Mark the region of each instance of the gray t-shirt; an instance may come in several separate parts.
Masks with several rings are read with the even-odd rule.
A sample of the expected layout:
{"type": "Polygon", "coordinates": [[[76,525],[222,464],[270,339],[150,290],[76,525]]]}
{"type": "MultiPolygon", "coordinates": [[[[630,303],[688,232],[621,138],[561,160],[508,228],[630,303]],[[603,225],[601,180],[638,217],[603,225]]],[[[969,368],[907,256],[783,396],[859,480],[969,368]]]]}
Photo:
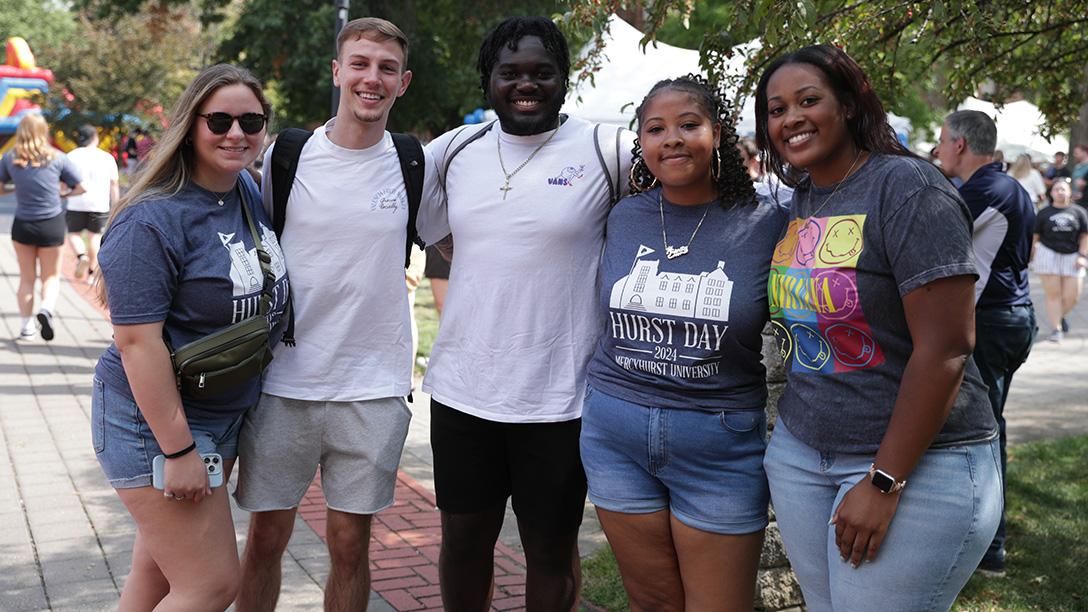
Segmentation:
{"type": "Polygon", "coordinates": [[[0,161],[0,183],[15,183],[17,204],[14,217],[26,221],[35,221],[53,218],[62,213],[63,209],[58,185],[62,181],[70,187],[78,186],[82,179],[79,171],[66,155],[58,151],[54,157],[48,164],[38,167],[27,166],[22,168],[14,163],[14,150],[7,152],[0,161]]]}
{"type": "MultiPolygon", "coordinates": [[[[111,322],[117,326],[164,321],[164,332],[174,349],[258,313],[263,280],[252,236],[243,216],[237,190],[226,195],[223,207],[216,204],[218,196],[192,183],[174,196],[136,204],[119,213],[104,236],[98,260],[107,286],[111,322]]],[[[239,178],[265,249],[271,255],[271,267],[277,277],[269,319],[274,326],[282,314],[287,298],[288,282],[279,244],[263,209],[256,185],[244,171],[239,178]]],[[[188,418],[227,419],[236,417],[257,402],[260,386],[259,378],[217,397],[200,400],[181,396],[188,418]]],[[[98,362],[95,373],[107,386],[132,399],[130,386],[115,344],[110,345],[98,362]]]]}
{"type": "MultiPolygon", "coordinates": [[[[820,452],[875,453],[887,429],[906,365],[913,348],[901,297],[937,279],[961,275],[977,276],[971,242],[971,216],[960,196],[934,166],[918,159],[874,154],[833,193],[833,189],[813,187],[807,179],[795,189],[788,225],[774,253],[768,287],[772,325],[788,374],[788,384],[779,403],[779,412],[792,434],[820,452]]],[[[996,434],[996,425],[978,369],[972,358],[948,419],[934,441],[934,446],[989,440],[996,434]]]]}
{"type": "Polygon", "coordinates": [[[668,260],[663,243],[659,188],[623,199],[609,214],[604,254],[600,270],[600,308],[605,326],[588,369],[589,385],[606,393],[635,403],[662,408],[714,410],[762,410],[766,401],[765,369],[761,362],[762,331],[768,316],[766,287],[771,253],[786,221],[786,210],[767,199],[723,209],[717,202],[696,206],[679,206],[663,202],[669,246],[683,247],[699,226],[686,255],[668,260]]]}

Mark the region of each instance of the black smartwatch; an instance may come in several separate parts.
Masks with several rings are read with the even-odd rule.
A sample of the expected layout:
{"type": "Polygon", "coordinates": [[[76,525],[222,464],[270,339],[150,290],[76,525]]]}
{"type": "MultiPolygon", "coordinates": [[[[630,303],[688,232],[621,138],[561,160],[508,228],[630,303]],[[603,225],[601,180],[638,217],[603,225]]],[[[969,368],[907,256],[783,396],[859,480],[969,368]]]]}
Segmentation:
{"type": "Polygon", "coordinates": [[[897,480],[885,471],[876,468],[875,464],[871,464],[868,473],[868,477],[873,486],[877,488],[882,494],[892,494],[901,491],[906,485],[906,480],[897,480]]]}

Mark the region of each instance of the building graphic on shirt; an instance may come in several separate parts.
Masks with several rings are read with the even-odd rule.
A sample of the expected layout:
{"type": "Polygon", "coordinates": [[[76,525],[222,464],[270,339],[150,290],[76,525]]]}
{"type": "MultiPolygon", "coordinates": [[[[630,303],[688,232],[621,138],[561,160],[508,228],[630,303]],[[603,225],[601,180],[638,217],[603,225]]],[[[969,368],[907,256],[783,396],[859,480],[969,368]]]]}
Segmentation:
{"type": "MultiPolygon", "coordinates": [[[[218,233],[219,239],[228,252],[230,259],[230,277],[233,283],[233,296],[237,297],[250,295],[261,291],[263,284],[263,277],[255,247],[247,250],[242,240],[234,241],[236,233],[225,234],[218,233]]],[[[257,223],[263,246],[270,256],[271,260],[270,265],[275,275],[277,280],[283,277],[286,271],[282,253],[274,232],[261,223],[257,223]]]]}
{"type": "Polygon", "coordinates": [[[697,274],[668,273],[658,271],[660,260],[642,260],[644,256],[655,251],[641,244],[629,274],[616,281],[610,295],[610,308],[647,313],[728,322],[731,296],[733,284],[724,271],[724,261],[719,261],[715,269],[697,274]]]}

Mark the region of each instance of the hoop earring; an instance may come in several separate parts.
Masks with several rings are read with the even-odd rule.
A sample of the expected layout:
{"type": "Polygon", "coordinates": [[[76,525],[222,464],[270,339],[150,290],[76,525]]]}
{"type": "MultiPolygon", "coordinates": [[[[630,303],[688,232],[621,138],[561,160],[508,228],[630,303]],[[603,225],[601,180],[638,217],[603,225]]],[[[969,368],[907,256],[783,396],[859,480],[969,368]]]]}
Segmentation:
{"type": "Polygon", "coordinates": [[[719,149],[715,148],[713,151],[712,160],[711,172],[712,182],[717,183],[722,171],[722,158],[719,149]]]}
{"type": "Polygon", "coordinates": [[[636,157],[632,164],[629,176],[629,181],[632,186],[638,189],[639,192],[646,191],[656,186],[658,182],[657,177],[652,174],[645,166],[644,160],[641,155],[636,157]],[[646,173],[653,177],[653,181],[649,185],[644,187],[637,175],[641,173],[640,164],[642,165],[646,173]]]}

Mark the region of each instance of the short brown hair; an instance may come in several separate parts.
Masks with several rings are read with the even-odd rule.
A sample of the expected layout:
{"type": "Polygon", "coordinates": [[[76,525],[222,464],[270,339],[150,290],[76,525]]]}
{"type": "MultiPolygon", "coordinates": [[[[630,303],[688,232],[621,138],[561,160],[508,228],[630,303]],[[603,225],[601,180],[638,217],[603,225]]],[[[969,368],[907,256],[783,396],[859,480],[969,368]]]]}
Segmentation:
{"type": "Polygon", "coordinates": [[[362,37],[366,37],[381,42],[392,39],[396,41],[402,49],[403,59],[402,72],[407,69],[409,42],[405,34],[394,24],[384,19],[372,17],[357,18],[349,22],[343,27],[337,38],[337,57],[342,52],[343,46],[348,40],[356,40],[362,37]]]}

